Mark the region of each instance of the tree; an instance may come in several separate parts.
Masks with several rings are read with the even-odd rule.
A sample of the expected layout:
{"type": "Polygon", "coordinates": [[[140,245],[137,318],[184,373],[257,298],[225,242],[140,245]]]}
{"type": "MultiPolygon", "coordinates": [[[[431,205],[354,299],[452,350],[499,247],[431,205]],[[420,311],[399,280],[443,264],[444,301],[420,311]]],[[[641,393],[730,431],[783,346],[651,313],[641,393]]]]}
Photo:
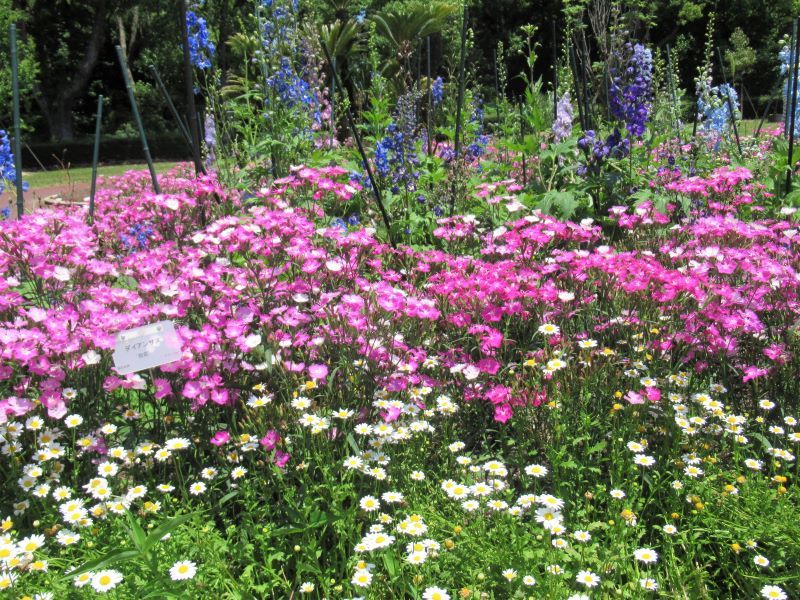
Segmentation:
{"type": "Polygon", "coordinates": [[[80,3],[70,0],[29,0],[27,11],[30,24],[27,35],[34,39],[40,79],[34,90],[34,96],[47,123],[51,138],[59,140],[69,141],[74,139],[73,107],[80,96],[87,89],[100,56],[107,32],[108,8],[107,0],[92,0],[80,3]]]}
{"type": "Polygon", "coordinates": [[[18,51],[20,95],[22,99],[29,97],[36,83],[37,71],[37,64],[35,58],[35,49],[31,40],[20,39],[24,31],[27,16],[25,12],[14,7],[12,0],[0,0],[0,129],[7,129],[11,118],[12,86],[9,31],[11,25],[16,24],[18,28],[18,51]]]}

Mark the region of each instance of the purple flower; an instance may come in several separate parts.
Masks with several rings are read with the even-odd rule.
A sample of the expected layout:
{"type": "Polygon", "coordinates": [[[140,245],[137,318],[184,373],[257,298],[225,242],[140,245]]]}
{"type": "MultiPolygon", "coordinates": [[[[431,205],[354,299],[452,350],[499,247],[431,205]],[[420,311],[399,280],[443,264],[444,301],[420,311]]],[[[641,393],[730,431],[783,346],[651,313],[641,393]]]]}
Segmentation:
{"type": "Polygon", "coordinates": [[[554,133],[556,142],[560,142],[568,138],[572,134],[573,118],[573,108],[571,104],[569,91],[559,100],[557,106],[556,117],[552,129],[554,133]]]}
{"type": "Polygon", "coordinates": [[[652,78],[653,64],[651,51],[641,44],[634,44],[627,42],[624,47],[617,66],[610,68],[612,79],[609,89],[609,101],[611,113],[613,117],[623,122],[631,137],[639,138],[644,135],[650,112],[653,93],[652,88],[652,78]]]}
{"type": "Polygon", "coordinates": [[[444,93],[444,86],[442,78],[438,77],[433,83],[432,88],[432,98],[434,106],[438,106],[442,102],[444,93]]]}

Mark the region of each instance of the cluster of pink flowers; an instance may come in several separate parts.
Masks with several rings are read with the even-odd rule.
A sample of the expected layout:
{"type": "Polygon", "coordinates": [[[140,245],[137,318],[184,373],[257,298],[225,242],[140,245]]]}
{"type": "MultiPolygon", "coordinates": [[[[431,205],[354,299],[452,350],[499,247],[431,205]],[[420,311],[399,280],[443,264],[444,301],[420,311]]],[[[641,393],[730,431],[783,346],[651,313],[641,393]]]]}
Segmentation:
{"type": "MultiPolygon", "coordinates": [[[[648,349],[689,362],[699,371],[721,361],[739,368],[745,380],[761,377],[789,359],[784,338],[800,312],[799,243],[789,220],[743,222],[726,209],[678,225],[646,203],[635,210],[620,207],[611,213],[623,228],[634,231],[642,226],[671,228],[658,248],[613,248],[591,220],[574,224],[534,212],[490,232],[481,231],[469,216],[441,220],[435,235],[444,240],[471,240],[473,255],[460,256],[439,250],[393,249],[377,241],[369,229],[348,232],[318,225],[325,205],[351,199],[359,190],[345,181],[346,170],[300,168],[256,194],[259,204],[246,210],[212,178],[165,178],[163,195],[149,193],[141,176],[131,175],[99,194],[96,223],[90,227],[77,209],[42,212],[0,225],[0,420],[28,412],[39,399],[53,419],[65,415],[68,400],[62,392],[87,371],[100,381],[105,391],[143,387],[143,377],[116,375],[109,359],[116,332],[165,319],[175,320],[183,346],[183,359],[163,367],[154,382],[156,397],[188,402],[197,411],[206,404],[231,406],[262,377],[265,368],[280,367],[288,382],[345,385],[330,367],[345,356],[356,357],[379,384],[394,392],[420,385],[457,390],[466,400],[484,400],[492,406],[496,420],[507,421],[517,406],[541,404],[554,375],[532,379],[506,367],[541,358],[589,336],[614,336],[619,326],[662,320],[680,324],[666,329],[648,349]],[[146,221],[154,231],[147,246],[135,252],[125,251],[119,239],[130,227],[146,221]],[[560,333],[543,341],[527,332],[542,323],[560,323],[560,333]],[[438,367],[423,371],[425,361],[438,367]]],[[[711,197],[758,192],[742,169],[722,170],[706,180],[684,180],[667,188],[711,197]]],[[[514,182],[509,180],[500,196],[513,203],[514,182]]],[[[491,201],[497,189],[483,186],[477,192],[491,201]]],[[[263,445],[273,450],[281,438],[276,431],[263,445]]],[[[228,440],[220,433],[211,442],[223,446],[228,440]]],[[[648,400],[658,397],[658,389],[643,391],[648,400]]]]}

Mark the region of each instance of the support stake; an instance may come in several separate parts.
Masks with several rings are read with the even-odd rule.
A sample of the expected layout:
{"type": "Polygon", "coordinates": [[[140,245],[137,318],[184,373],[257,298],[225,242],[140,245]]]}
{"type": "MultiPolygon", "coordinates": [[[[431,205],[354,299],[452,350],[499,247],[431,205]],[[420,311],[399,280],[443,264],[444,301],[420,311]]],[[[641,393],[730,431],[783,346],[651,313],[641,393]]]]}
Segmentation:
{"type": "Polygon", "coordinates": [[[186,0],[179,0],[179,6],[182,32],[183,48],[183,60],[187,111],[191,136],[193,158],[196,174],[204,173],[201,156],[200,148],[199,125],[197,114],[197,108],[195,103],[194,84],[194,78],[190,55],[188,23],[186,18],[187,12],[187,4],[186,0]]]}
{"type": "Polygon", "coordinates": [[[92,169],[92,176],[90,193],[89,214],[89,224],[92,224],[94,219],[96,186],[100,144],[101,128],[103,108],[103,103],[104,99],[102,95],[99,95],[97,108],[95,136],[93,152],[92,169]]]}
{"type": "MultiPolygon", "coordinates": [[[[466,40],[468,25],[468,6],[465,0],[464,5],[461,39],[458,82],[459,84],[457,102],[455,134],[454,149],[455,150],[454,161],[460,161],[461,145],[461,117],[463,108],[465,81],[466,40]]],[[[450,206],[450,217],[453,217],[455,206],[455,181],[455,177],[452,190],[450,206]]]]}
{"type": "Polygon", "coordinates": [[[791,191],[792,185],[792,179],[794,172],[794,168],[793,153],[795,137],[797,102],[797,90],[798,86],[797,77],[797,71],[800,64],[800,35],[797,35],[795,40],[794,57],[794,62],[791,68],[793,73],[791,93],[791,108],[790,121],[789,142],[787,166],[787,183],[786,181],[787,194],[791,191]]]}
{"type": "Polygon", "coordinates": [[[191,136],[187,126],[177,110],[165,86],[154,64],[150,64],[149,68],[156,82],[158,88],[179,128],[180,131],[190,150],[193,150],[191,136]]]}
{"type": "Polygon", "coordinates": [[[14,158],[16,175],[15,179],[16,187],[17,218],[21,218],[24,213],[24,198],[21,147],[20,104],[19,92],[16,24],[10,25],[10,45],[12,68],[12,92],[13,114],[14,140],[14,158]]]}
{"type": "Polygon", "coordinates": [[[156,194],[160,194],[161,190],[149,148],[144,128],[133,88],[133,83],[130,79],[127,65],[122,47],[117,45],[116,50],[122,71],[123,76],[128,93],[129,99],[135,122],[139,132],[145,158],[150,172],[153,188],[156,194]]]}
{"type": "MultiPolygon", "coordinates": [[[[380,212],[386,228],[389,241],[391,246],[396,249],[396,245],[391,230],[389,217],[383,202],[381,193],[373,174],[366,154],[363,145],[360,134],[356,128],[349,103],[347,103],[345,114],[350,128],[356,141],[357,147],[361,156],[380,212]]],[[[328,63],[332,65],[332,60],[327,45],[323,42],[321,45],[328,63]]],[[[343,93],[345,92],[340,83],[336,71],[333,71],[334,80],[337,88],[343,93]]]]}
{"type": "Polygon", "coordinates": [[[731,123],[733,128],[738,150],[740,156],[742,156],[742,150],[741,143],[736,122],[735,107],[734,107],[730,97],[730,90],[734,89],[728,85],[723,59],[719,45],[717,48],[717,53],[723,82],[726,86],[728,90],[726,94],[726,99],[729,109],[731,123]]]}

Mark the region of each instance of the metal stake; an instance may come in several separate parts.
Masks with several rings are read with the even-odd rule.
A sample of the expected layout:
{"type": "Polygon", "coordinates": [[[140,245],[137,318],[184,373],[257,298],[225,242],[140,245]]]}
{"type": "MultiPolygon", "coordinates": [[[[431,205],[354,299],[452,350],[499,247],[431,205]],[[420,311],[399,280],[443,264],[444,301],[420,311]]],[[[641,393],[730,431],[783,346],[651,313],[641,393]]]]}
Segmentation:
{"type": "MultiPolygon", "coordinates": [[[[353,133],[358,149],[363,161],[369,180],[385,225],[391,246],[396,249],[396,245],[391,230],[389,217],[382,200],[382,195],[373,175],[367,156],[364,149],[360,134],[355,124],[349,104],[347,102],[345,113],[349,127],[353,133]]],[[[331,64],[332,62],[327,45],[323,42],[322,47],[328,63],[331,64]]],[[[345,92],[340,83],[336,71],[333,71],[334,80],[341,93],[345,92]]]]}
{"type": "Polygon", "coordinates": [[[190,133],[187,126],[184,122],[177,110],[154,64],[150,64],[149,68],[156,82],[157,86],[169,108],[172,115],[178,125],[180,131],[190,149],[193,149],[190,133]]]}
{"type": "MultiPolygon", "coordinates": [[[[465,81],[465,65],[466,43],[468,24],[468,6],[465,0],[464,6],[461,36],[461,41],[459,67],[459,84],[456,115],[455,140],[455,154],[454,159],[457,163],[460,159],[461,143],[461,117],[463,108],[465,81]]],[[[450,217],[454,215],[455,201],[455,182],[456,178],[453,178],[453,186],[450,205],[450,217]]]]}
{"type": "Polygon", "coordinates": [[[15,178],[16,188],[17,215],[20,219],[24,213],[23,176],[22,171],[20,112],[20,106],[18,72],[17,40],[16,35],[16,24],[10,25],[10,44],[12,68],[12,92],[13,114],[14,140],[14,157],[16,176],[15,178]]]}
{"type": "Polygon", "coordinates": [[[197,108],[195,103],[194,84],[194,78],[190,55],[188,23],[186,18],[187,12],[186,0],[179,0],[179,4],[183,43],[183,60],[187,108],[192,144],[192,151],[196,174],[204,173],[201,157],[200,147],[199,126],[197,115],[197,108]]]}
{"type": "Polygon", "coordinates": [[[92,176],[90,193],[89,216],[89,224],[93,223],[95,208],[95,200],[98,162],[100,145],[101,127],[103,108],[103,103],[104,99],[101,94],[98,99],[96,118],[96,124],[92,166],[92,176]]]}
{"type": "Polygon", "coordinates": [[[161,192],[152,158],[150,152],[144,128],[133,88],[133,83],[130,79],[124,53],[120,45],[116,45],[116,51],[121,67],[131,106],[135,122],[139,132],[145,158],[150,172],[153,188],[156,194],[160,194],[161,192]]]}

